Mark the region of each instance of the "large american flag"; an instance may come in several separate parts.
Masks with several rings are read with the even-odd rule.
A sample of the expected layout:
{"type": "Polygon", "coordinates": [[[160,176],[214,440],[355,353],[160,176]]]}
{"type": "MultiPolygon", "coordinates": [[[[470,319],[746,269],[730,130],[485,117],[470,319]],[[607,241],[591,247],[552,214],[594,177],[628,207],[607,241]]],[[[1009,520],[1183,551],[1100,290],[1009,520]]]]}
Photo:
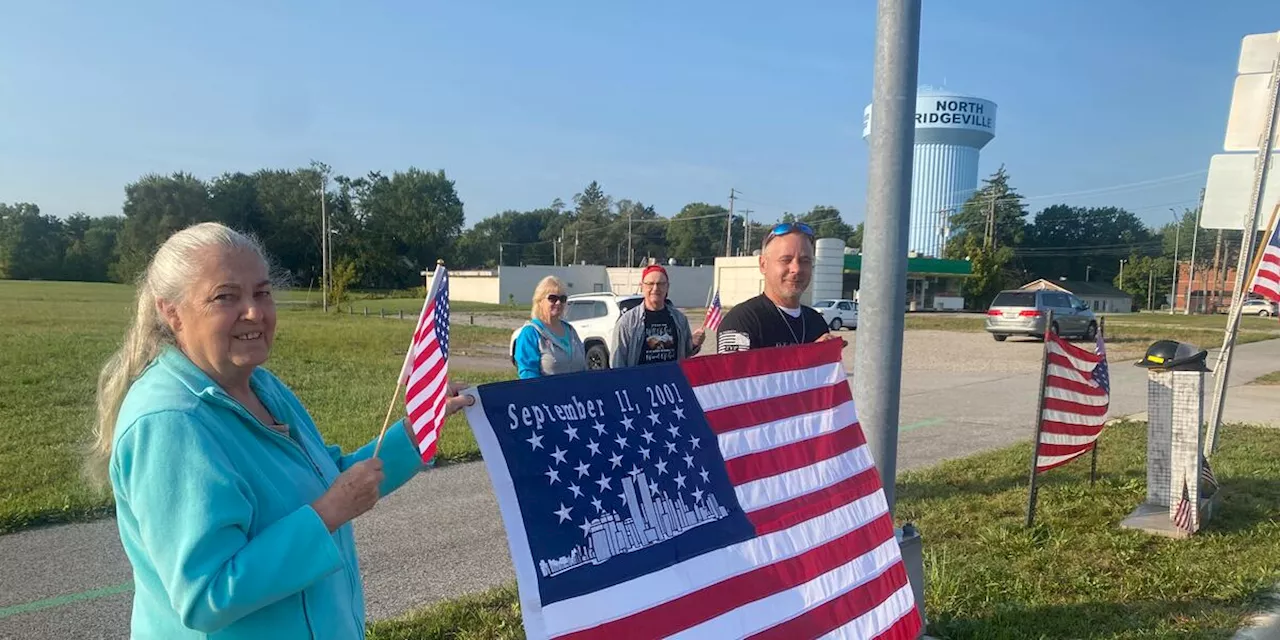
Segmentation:
{"type": "Polygon", "coordinates": [[[498,499],[517,576],[525,630],[529,638],[856,638],[915,639],[922,626],[878,473],[865,442],[842,363],[840,342],[830,342],[694,358],[678,362],[488,384],[472,390],[478,401],[466,410],[498,499]]]}
{"type": "Polygon", "coordinates": [[[723,318],[722,309],[719,292],[720,291],[716,290],[711,305],[708,309],[704,322],[704,328],[713,332],[717,330],[723,318]]]}
{"type": "Polygon", "coordinates": [[[429,292],[424,302],[401,373],[401,381],[405,386],[405,397],[408,420],[411,426],[423,460],[430,461],[435,455],[440,429],[445,420],[444,409],[448,394],[447,381],[449,341],[449,293],[448,274],[444,265],[438,265],[433,275],[429,292]]]}
{"type": "Polygon", "coordinates": [[[1256,273],[1251,284],[1251,292],[1260,295],[1273,302],[1280,301],[1280,224],[1276,224],[1262,252],[1256,273]]]}
{"type": "Polygon", "coordinates": [[[1036,455],[1037,474],[1065,464],[1091,451],[1105,424],[1109,407],[1110,382],[1104,340],[1101,332],[1097,335],[1094,353],[1079,347],[1050,332],[1046,338],[1046,366],[1045,395],[1036,455]]]}

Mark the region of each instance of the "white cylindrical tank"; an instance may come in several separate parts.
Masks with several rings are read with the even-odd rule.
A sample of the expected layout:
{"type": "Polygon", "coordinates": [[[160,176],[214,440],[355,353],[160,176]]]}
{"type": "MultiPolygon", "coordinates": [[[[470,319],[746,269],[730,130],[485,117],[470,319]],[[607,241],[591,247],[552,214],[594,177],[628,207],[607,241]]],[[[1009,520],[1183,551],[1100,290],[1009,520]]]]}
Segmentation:
{"type": "Polygon", "coordinates": [[[813,278],[810,288],[812,293],[811,300],[833,299],[842,298],[843,286],[844,256],[845,242],[838,238],[821,238],[816,241],[816,245],[813,278]]]}
{"type": "MultiPolygon", "coordinates": [[[[951,233],[949,218],[958,212],[978,187],[978,167],[980,150],[995,137],[996,104],[985,99],[927,87],[918,90],[915,118],[912,194],[908,250],[927,256],[941,256],[951,233]]],[[[871,131],[871,106],[864,109],[864,138],[869,138],[871,131]]]]}

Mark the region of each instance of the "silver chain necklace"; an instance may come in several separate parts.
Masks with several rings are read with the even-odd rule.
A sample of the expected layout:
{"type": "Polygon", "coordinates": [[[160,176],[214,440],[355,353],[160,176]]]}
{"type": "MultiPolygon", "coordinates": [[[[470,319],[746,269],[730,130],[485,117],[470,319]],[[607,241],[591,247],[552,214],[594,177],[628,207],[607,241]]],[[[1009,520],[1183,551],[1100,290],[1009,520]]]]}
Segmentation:
{"type": "MultiPolygon", "coordinates": [[[[782,317],[785,325],[792,336],[795,344],[803,344],[802,340],[798,337],[796,335],[790,324],[790,319],[787,313],[782,310],[782,308],[775,305],[775,308],[782,317]]],[[[807,335],[807,319],[803,311],[803,305],[801,308],[800,318],[802,321],[802,328],[801,335],[807,335]]]]}

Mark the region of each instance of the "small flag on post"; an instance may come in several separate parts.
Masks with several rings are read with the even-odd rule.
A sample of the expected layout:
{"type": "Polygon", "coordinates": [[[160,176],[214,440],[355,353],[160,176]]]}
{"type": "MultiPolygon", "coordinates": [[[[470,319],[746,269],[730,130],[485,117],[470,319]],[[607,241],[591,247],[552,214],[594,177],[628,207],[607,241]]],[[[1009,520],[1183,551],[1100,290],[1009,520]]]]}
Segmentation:
{"type": "Polygon", "coordinates": [[[718,289],[714,295],[711,305],[708,309],[704,322],[704,328],[713,331],[717,330],[723,318],[722,308],[718,289]]]}
{"type": "Polygon", "coordinates": [[[442,263],[438,263],[401,372],[400,381],[404,386],[407,417],[423,460],[430,461],[435,455],[440,430],[445,420],[444,408],[448,397],[447,381],[449,341],[449,293],[448,272],[442,263]]]}
{"type": "Polygon", "coordinates": [[[1201,481],[1216,490],[1220,487],[1213,472],[1210,466],[1209,460],[1206,458],[1202,458],[1201,475],[1201,481]]]}
{"type": "Polygon", "coordinates": [[[1094,446],[1105,425],[1109,408],[1109,390],[1110,384],[1105,345],[1101,335],[1097,336],[1094,354],[1071,344],[1056,334],[1050,333],[1047,338],[1047,362],[1043,409],[1037,447],[1036,473],[1041,473],[1065,464],[1089,452],[1094,446]]]}
{"type": "Polygon", "coordinates": [[[1189,490],[1187,484],[1184,479],[1184,485],[1182,489],[1182,494],[1173,516],[1173,522],[1176,527],[1188,533],[1194,533],[1194,527],[1192,513],[1192,505],[1189,496],[1189,490]]]}

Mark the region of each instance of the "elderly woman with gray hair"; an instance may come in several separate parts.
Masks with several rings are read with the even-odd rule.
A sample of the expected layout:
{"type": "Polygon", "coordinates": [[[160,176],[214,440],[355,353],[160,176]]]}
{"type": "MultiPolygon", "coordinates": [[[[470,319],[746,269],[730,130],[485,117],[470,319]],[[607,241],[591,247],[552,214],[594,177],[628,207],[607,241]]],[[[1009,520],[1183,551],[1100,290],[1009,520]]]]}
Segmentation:
{"type": "MultiPolygon", "coordinates": [[[[324,441],[308,413],[291,390],[265,367],[275,335],[276,315],[266,257],[255,240],[217,223],[202,223],[175,233],[158,249],[139,282],[134,320],[120,349],[100,372],[94,452],[88,470],[113,490],[121,542],[134,571],[132,638],[359,638],[365,635],[365,607],[351,521],[411,478],[423,465],[407,420],[391,427],[376,458],[374,441],[347,455],[324,441]]],[[[446,414],[474,402],[451,384],[446,414]]]]}

